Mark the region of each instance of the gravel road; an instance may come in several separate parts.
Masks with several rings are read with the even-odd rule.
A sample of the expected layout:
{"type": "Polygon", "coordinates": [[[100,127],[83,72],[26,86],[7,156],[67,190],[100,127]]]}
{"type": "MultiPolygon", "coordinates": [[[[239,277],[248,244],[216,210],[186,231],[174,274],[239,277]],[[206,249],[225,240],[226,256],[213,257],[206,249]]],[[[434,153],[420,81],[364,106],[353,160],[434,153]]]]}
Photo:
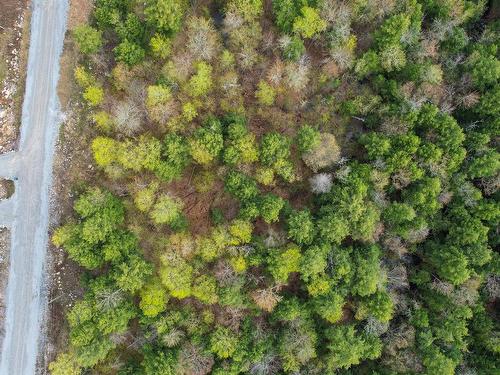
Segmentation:
{"type": "Polygon", "coordinates": [[[56,89],[59,72],[59,60],[63,45],[68,5],[68,0],[32,0],[31,32],[26,87],[23,106],[20,143],[18,152],[0,156],[0,177],[17,177],[15,193],[11,199],[0,203],[0,224],[11,229],[11,250],[6,302],[5,335],[2,347],[0,367],[0,375],[35,375],[36,367],[45,290],[43,284],[43,273],[48,237],[48,216],[49,194],[52,172],[52,159],[59,121],[59,106],[56,89]]]}

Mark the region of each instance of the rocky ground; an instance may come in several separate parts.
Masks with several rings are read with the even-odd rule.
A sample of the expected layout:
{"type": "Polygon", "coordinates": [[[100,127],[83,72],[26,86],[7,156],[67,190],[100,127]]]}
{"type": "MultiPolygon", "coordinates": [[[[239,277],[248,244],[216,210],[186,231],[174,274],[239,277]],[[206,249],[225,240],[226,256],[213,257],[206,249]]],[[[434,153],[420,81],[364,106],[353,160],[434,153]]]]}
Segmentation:
{"type": "Polygon", "coordinates": [[[14,149],[17,143],[23,94],[29,37],[29,0],[4,0],[0,6],[0,115],[0,153],[8,152],[14,149]]]}

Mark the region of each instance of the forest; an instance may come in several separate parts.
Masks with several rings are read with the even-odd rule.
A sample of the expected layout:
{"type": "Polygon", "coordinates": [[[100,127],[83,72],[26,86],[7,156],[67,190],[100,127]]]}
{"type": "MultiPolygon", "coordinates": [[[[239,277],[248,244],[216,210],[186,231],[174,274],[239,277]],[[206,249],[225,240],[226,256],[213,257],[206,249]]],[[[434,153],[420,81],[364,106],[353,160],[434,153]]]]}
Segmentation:
{"type": "Polygon", "coordinates": [[[67,343],[48,367],[52,375],[186,375],[357,374],[498,375],[500,371],[499,143],[500,119],[500,22],[484,0],[95,0],[90,19],[73,30],[71,36],[79,54],[73,77],[79,88],[76,97],[96,172],[87,181],[73,181],[74,210],[52,234],[51,242],[79,267],[84,296],[66,309],[67,343]]]}

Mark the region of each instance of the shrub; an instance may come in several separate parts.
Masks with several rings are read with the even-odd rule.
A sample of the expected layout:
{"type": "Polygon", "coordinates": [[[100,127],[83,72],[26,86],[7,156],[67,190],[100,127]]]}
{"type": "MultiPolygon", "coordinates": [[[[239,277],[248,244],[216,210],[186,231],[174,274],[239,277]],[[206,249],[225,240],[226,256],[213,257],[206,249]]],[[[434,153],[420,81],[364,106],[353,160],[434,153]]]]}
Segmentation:
{"type": "Polygon", "coordinates": [[[159,224],[172,224],[176,222],[182,214],[183,203],[179,200],[168,195],[163,195],[158,198],[156,202],[153,206],[150,215],[154,223],[159,224]]]}
{"type": "Polygon", "coordinates": [[[87,87],[83,94],[83,98],[92,106],[97,106],[101,104],[103,102],[104,98],[104,91],[101,87],[97,86],[91,86],[87,87]]]}
{"type": "Polygon", "coordinates": [[[102,46],[102,32],[91,27],[90,25],[83,24],[76,27],[73,31],[73,36],[77,44],[80,51],[84,54],[92,54],[97,52],[102,46]]]}
{"type": "Polygon", "coordinates": [[[297,143],[300,153],[304,153],[309,152],[314,148],[320,143],[321,136],[319,132],[315,129],[307,125],[303,125],[299,130],[297,134],[297,143]]]}
{"type": "Polygon", "coordinates": [[[258,85],[258,89],[255,94],[255,96],[260,104],[264,106],[270,106],[274,104],[274,102],[276,94],[274,88],[271,86],[266,82],[261,80],[258,85]]]}
{"type": "Polygon", "coordinates": [[[122,62],[130,66],[136,65],[144,60],[145,56],[145,52],[143,48],[137,44],[127,40],[123,40],[114,50],[117,60],[122,62]]]}
{"type": "Polygon", "coordinates": [[[158,58],[165,59],[169,57],[171,52],[171,40],[165,36],[159,33],[155,33],[150,40],[150,45],[151,51],[154,56],[158,58]]]}
{"type": "Polygon", "coordinates": [[[212,67],[205,62],[201,62],[196,65],[197,73],[190,78],[188,85],[188,94],[195,98],[203,96],[207,94],[211,90],[212,86],[212,67]]]}

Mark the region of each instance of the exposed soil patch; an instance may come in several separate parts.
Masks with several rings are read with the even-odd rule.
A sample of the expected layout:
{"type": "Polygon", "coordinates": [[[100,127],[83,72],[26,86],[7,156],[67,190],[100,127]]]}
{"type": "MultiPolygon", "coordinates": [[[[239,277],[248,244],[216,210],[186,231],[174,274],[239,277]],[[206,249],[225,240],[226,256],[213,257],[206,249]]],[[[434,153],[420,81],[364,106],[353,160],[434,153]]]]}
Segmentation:
{"type": "Polygon", "coordinates": [[[3,317],[0,320],[0,343],[3,339],[4,333],[4,320],[6,304],[5,303],[5,293],[7,284],[8,276],[7,278],[9,267],[9,251],[10,235],[10,231],[4,228],[0,228],[0,317],[3,317]]]}
{"type": "Polygon", "coordinates": [[[3,0],[1,5],[0,20],[0,136],[0,153],[11,151],[16,148],[20,123],[20,119],[24,89],[29,40],[29,21],[30,19],[29,0],[3,0]]]}
{"type": "Polygon", "coordinates": [[[10,198],[14,192],[15,189],[14,182],[10,180],[0,179],[0,200],[10,198]]]}

